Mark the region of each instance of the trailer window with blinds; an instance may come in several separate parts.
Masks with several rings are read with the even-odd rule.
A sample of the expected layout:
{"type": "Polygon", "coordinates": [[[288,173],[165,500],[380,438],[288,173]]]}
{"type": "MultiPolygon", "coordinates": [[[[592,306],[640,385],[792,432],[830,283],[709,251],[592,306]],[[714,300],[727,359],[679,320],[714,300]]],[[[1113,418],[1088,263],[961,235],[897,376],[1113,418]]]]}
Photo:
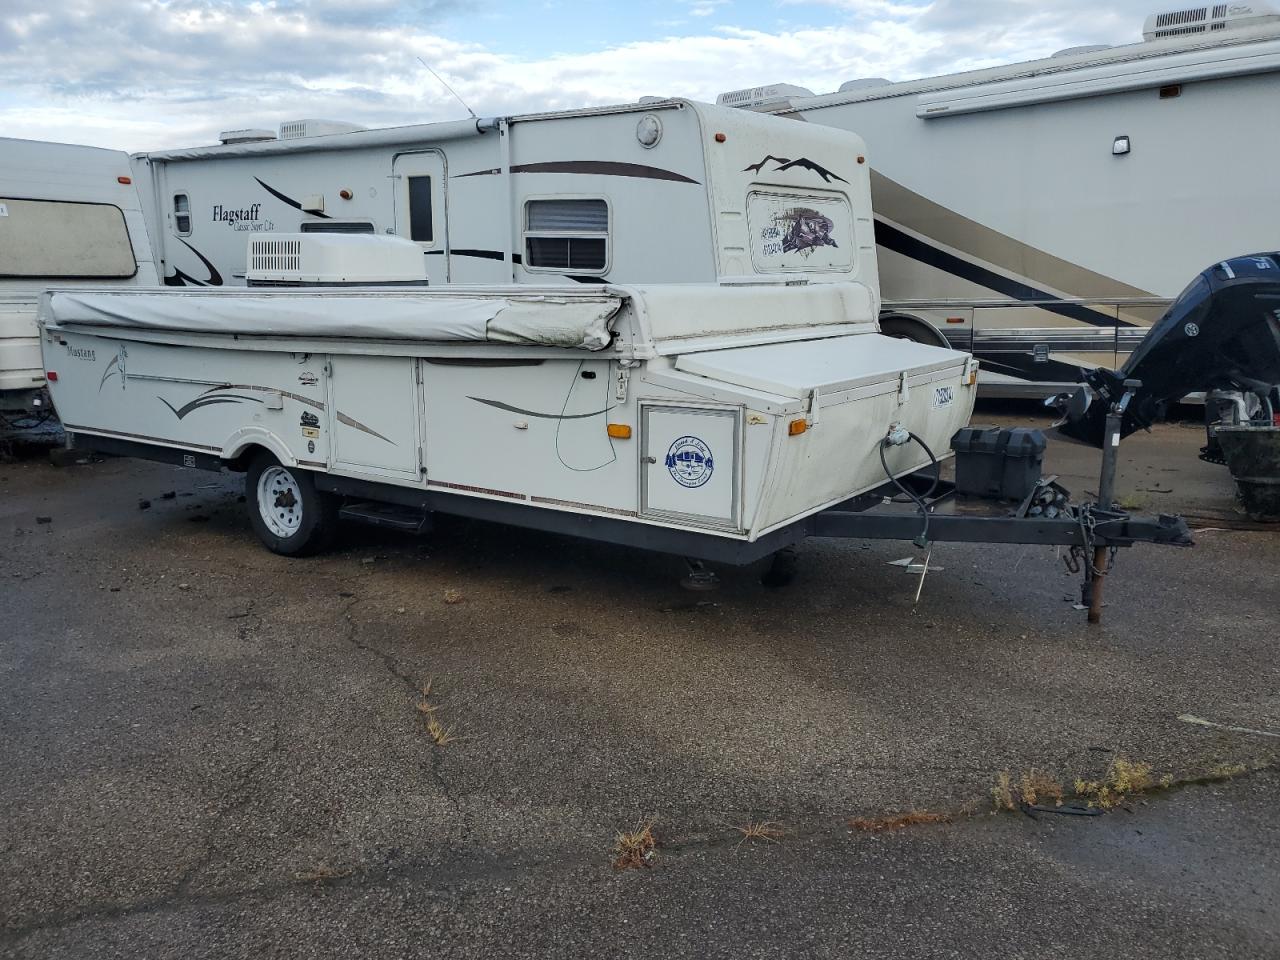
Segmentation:
{"type": "Polygon", "coordinates": [[[137,265],[122,209],[110,204],[0,198],[0,277],[55,279],[120,279],[135,276],[137,265]]]}
{"type": "Polygon", "coordinates": [[[581,273],[604,273],[608,264],[609,208],[605,200],[596,198],[556,198],[528,200],[525,205],[524,264],[527,268],[555,271],[571,271],[581,273]]]}

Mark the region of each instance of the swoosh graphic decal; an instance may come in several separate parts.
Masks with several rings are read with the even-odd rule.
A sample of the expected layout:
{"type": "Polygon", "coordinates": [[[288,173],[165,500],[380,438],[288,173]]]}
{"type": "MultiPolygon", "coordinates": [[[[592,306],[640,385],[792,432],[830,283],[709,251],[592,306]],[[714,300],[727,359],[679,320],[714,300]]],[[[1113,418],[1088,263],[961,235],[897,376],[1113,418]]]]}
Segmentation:
{"type": "Polygon", "coordinates": [[[172,280],[166,276],[165,284],[179,286],[188,284],[195,286],[223,286],[223,279],[219,272],[209,259],[184,239],[178,238],[180,242],[195,254],[209,272],[209,279],[206,283],[191,277],[176,267],[172,280]]]}
{"type": "Polygon", "coordinates": [[[99,392],[102,390],[106,380],[114,373],[120,372],[114,368],[118,367],[119,359],[119,354],[112,358],[109,362],[100,381],[99,392]]]}
{"type": "Polygon", "coordinates": [[[897,253],[1017,300],[1041,300],[1050,302],[1037,304],[1038,308],[1095,326],[1104,327],[1132,327],[1137,325],[1078,304],[1053,303],[1061,298],[1017,280],[1009,278],[943,250],[910,235],[876,216],[874,223],[875,240],[878,245],[897,253]]]}
{"type": "Polygon", "coordinates": [[[203,395],[190,401],[179,408],[175,407],[162,397],[156,397],[173,412],[178,419],[184,419],[189,413],[207,406],[221,404],[232,404],[247,401],[262,403],[260,399],[253,397],[247,397],[235,395],[229,395],[207,396],[203,395]]]}
{"type": "Polygon", "coordinates": [[[393,441],[360,422],[339,411],[336,414],[339,423],[349,426],[396,446],[393,441]]]}
{"type": "MultiPolygon", "coordinates": [[[[274,188],[255,176],[254,179],[261,186],[271,195],[290,206],[301,211],[303,209],[300,202],[295,200],[274,188]]],[[[329,219],[329,215],[321,212],[307,211],[320,218],[329,219]]]]}
{"type": "Polygon", "coordinates": [[[615,405],[608,406],[601,410],[582,414],[549,414],[525,409],[513,406],[500,401],[471,396],[467,399],[486,405],[511,412],[542,419],[557,420],[583,419],[602,415],[615,408],[615,405]]]}

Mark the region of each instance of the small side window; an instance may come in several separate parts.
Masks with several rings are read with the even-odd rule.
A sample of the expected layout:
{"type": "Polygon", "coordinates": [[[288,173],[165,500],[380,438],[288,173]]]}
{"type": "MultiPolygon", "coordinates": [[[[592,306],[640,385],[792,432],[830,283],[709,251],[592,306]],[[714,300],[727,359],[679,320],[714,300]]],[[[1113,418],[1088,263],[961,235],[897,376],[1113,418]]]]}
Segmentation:
{"type": "Polygon", "coordinates": [[[524,263],[526,267],[592,273],[605,272],[608,262],[609,211],[604,199],[545,199],[527,201],[525,208],[525,248],[524,263]]]}
{"type": "Polygon", "coordinates": [[[189,199],[188,195],[184,193],[178,193],[173,196],[173,211],[175,232],[180,236],[191,236],[192,228],[189,199]]]}
{"type": "Polygon", "coordinates": [[[407,180],[408,198],[409,203],[410,237],[413,241],[429,243],[433,241],[432,206],[432,185],[430,176],[408,176],[407,180]]]}

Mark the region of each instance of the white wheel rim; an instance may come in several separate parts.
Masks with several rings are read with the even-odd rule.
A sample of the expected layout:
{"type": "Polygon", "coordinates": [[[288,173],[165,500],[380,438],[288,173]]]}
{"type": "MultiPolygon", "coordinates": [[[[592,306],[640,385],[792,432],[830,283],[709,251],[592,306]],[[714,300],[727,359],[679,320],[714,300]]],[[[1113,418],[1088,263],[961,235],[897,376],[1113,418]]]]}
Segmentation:
{"type": "Polygon", "coordinates": [[[287,539],[298,530],[302,517],[302,499],[300,487],[290,472],[279,466],[270,466],[261,474],[257,486],[257,502],[260,515],[266,526],[276,536],[287,539]]]}

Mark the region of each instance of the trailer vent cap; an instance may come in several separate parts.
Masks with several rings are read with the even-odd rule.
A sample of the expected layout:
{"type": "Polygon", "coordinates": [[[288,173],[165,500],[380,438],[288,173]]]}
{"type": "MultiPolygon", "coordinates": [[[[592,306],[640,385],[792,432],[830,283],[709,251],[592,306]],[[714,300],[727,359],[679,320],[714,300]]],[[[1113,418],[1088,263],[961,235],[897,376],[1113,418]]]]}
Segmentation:
{"type": "Polygon", "coordinates": [[[224,145],[249,143],[276,140],[277,136],[274,131],[263,129],[249,128],[225,131],[219,134],[219,142],[224,145]]]}

